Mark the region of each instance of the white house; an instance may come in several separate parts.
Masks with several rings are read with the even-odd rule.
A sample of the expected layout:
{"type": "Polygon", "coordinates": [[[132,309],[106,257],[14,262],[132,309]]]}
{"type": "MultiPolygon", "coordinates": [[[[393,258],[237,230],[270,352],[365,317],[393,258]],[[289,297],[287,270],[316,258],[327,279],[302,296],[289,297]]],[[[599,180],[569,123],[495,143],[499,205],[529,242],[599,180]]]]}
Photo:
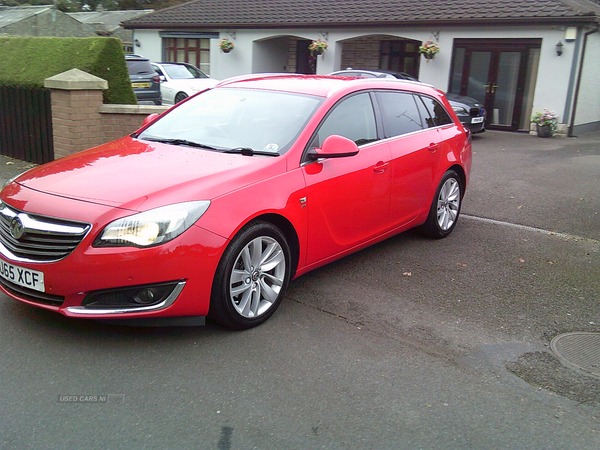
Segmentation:
{"type": "Polygon", "coordinates": [[[588,0],[496,0],[491,2],[466,0],[431,0],[419,2],[404,0],[198,0],[152,13],[123,23],[123,28],[132,29],[139,45],[135,51],[153,60],[184,61],[198,66],[213,77],[221,79],[241,74],[275,72],[326,74],[343,68],[382,69],[406,72],[445,91],[473,97],[483,103],[488,111],[488,128],[513,131],[529,130],[531,114],[546,108],[558,113],[562,129],[570,135],[600,129],[600,5],[588,0]],[[432,40],[441,50],[431,61],[419,54],[419,45],[432,40]],[[316,56],[309,51],[309,45],[318,39],[328,45],[323,54],[316,56]],[[231,41],[235,48],[227,54],[218,47],[223,38],[231,41]]]}

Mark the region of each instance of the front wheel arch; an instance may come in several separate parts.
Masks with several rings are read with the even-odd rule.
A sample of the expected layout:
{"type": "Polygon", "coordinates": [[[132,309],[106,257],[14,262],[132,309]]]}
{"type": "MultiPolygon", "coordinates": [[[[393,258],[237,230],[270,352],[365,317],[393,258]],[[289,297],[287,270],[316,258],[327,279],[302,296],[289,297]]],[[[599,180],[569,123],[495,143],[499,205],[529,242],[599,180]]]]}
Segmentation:
{"type": "Polygon", "coordinates": [[[208,317],[220,324],[233,329],[247,329],[260,325],[273,315],[281,303],[291,276],[292,259],[290,249],[285,234],[271,222],[256,220],[243,226],[232,239],[222,255],[213,279],[208,317]]]}

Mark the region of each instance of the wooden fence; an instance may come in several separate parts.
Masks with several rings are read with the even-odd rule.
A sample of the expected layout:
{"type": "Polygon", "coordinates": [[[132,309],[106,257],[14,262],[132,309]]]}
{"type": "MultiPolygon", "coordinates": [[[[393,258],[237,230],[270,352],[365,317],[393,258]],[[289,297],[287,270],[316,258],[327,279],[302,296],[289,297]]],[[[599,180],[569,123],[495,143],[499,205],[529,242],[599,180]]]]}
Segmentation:
{"type": "Polygon", "coordinates": [[[0,85],[0,154],[22,160],[40,164],[52,161],[54,157],[52,119],[50,89],[42,88],[31,88],[19,86],[8,86],[0,85]]]}

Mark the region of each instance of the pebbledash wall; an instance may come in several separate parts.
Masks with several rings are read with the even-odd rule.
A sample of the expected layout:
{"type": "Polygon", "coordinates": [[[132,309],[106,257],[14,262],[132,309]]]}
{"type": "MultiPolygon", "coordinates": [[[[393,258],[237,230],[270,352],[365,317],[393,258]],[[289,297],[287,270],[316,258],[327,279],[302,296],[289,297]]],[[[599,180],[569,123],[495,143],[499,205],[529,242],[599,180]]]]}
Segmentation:
{"type": "Polygon", "coordinates": [[[77,69],[73,69],[45,80],[44,87],[51,89],[51,100],[54,152],[54,159],[58,159],[86,149],[94,147],[128,135],[140,127],[147,116],[153,113],[161,113],[169,107],[163,106],[122,105],[103,105],[102,90],[108,88],[107,81],[89,74],[77,69]]]}

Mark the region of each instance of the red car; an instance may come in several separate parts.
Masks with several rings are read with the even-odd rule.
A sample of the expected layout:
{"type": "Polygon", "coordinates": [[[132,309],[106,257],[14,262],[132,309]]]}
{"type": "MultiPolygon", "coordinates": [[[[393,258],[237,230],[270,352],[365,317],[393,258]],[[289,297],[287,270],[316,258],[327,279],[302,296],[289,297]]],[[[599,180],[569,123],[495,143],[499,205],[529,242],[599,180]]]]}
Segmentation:
{"type": "Polygon", "coordinates": [[[433,238],[445,238],[456,225],[471,166],[471,139],[441,92],[423,84],[398,80],[275,75],[233,78],[184,101],[158,117],[149,117],[140,130],[119,140],[34,168],[6,185],[0,194],[0,287],[6,294],[25,303],[55,311],[70,317],[102,319],[188,319],[201,324],[206,316],[231,328],[249,328],[264,322],[275,312],[291,279],[357,250],[416,226],[433,238]]]}

